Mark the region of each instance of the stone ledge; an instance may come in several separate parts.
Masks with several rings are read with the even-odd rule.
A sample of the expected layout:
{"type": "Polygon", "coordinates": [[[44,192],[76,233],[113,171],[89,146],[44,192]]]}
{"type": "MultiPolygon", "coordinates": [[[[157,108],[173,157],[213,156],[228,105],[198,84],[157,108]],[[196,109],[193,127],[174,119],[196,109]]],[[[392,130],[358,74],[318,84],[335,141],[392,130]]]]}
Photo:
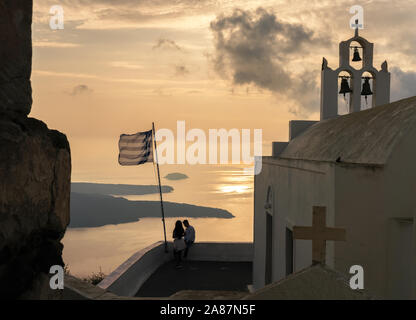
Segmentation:
{"type": "Polygon", "coordinates": [[[148,300],[152,299],[157,300],[161,299],[147,298],[128,297],[120,296],[116,295],[106,290],[100,288],[70,275],[65,275],[65,286],[62,299],[65,300],[148,300]]]}

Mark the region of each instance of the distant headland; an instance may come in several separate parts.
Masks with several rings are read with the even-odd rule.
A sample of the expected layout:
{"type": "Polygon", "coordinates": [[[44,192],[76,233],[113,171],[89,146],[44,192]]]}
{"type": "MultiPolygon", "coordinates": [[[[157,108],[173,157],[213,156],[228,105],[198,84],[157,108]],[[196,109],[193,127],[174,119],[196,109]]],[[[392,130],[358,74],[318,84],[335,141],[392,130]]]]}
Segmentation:
{"type": "MultiPolygon", "coordinates": [[[[160,201],[130,201],[123,198],[97,194],[84,194],[73,192],[71,194],[71,217],[70,228],[83,228],[98,227],[110,224],[117,224],[135,222],[144,217],[161,217],[160,201]]],[[[205,218],[209,217],[220,218],[233,218],[234,216],[228,211],[221,209],[193,205],[180,203],[164,202],[165,214],[166,217],[180,217],[205,218]]]]}

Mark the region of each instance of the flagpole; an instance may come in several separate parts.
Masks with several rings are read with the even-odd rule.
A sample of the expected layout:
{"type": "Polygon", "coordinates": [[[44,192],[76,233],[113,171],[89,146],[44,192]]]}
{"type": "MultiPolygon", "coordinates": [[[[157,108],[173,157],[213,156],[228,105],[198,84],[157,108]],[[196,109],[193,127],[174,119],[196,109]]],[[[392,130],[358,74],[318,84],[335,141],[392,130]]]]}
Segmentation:
{"type": "Polygon", "coordinates": [[[157,145],[155,135],[155,129],[154,122],[152,122],[153,139],[154,143],[155,151],[155,157],[157,168],[157,172],[159,185],[160,201],[161,205],[162,219],[164,232],[165,248],[165,252],[168,252],[167,245],[166,229],[165,222],[164,210],[163,203],[162,191],[161,184],[158,159],[157,149],[157,145]]]}

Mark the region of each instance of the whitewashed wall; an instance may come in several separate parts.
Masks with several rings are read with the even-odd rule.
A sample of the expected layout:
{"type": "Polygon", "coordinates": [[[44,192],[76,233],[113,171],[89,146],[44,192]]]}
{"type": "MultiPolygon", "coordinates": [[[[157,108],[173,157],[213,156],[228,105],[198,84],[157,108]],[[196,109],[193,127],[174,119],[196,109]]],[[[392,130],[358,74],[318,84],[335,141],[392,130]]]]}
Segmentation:
{"type": "MultiPolygon", "coordinates": [[[[265,285],[265,262],[266,234],[265,229],[266,221],[265,204],[268,185],[273,186],[274,194],[273,225],[273,269],[272,280],[277,281],[286,277],[286,228],[292,230],[294,225],[301,226],[312,226],[312,206],[327,206],[327,226],[333,226],[334,222],[334,191],[332,187],[334,183],[334,169],[332,165],[326,163],[295,161],[266,157],[263,162],[262,173],[255,177],[255,198],[254,245],[253,284],[254,289],[259,289],[265,285]]],[[[294,271],[298,271],[310,265],[312,260],[312,246],[311,241],[301,240],[294,240],[294,271]]],[[[327,262],[328,266],[333,266],[333,244],[327,244],[327,262]]]]}

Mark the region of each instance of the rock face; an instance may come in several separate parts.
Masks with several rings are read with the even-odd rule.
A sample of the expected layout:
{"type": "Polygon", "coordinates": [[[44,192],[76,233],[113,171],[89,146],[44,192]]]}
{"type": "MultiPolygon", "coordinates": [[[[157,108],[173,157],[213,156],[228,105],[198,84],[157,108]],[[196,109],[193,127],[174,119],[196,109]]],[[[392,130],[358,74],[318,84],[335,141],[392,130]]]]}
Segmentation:
{"type": "MultiPolygon", "coordinates": [[[[29,292],[38,290],[39,282],[50,281],[45,277],[49,272],[49,268],[53,265],[63,265],[61,241],[69,221],[70,184],[71,163],[69,145],[65,135],[53,130],[49,130],[44,123],[36,119],[26,118],[15,120],[1,118],[0,123],[0,283],[0,295],[19,297],[23,294],[32,297],[29,292]]],[[[52,294],[45,291],[41,290],[43,294],[52,294]]]]}
{"type": "Polygon", "coordinates": [[[6,111],[21,115],[28,115],[31,108],[32,100],[30,79],[31,73],[31,61],[32,55],[31,34],[32,12],[32,0],[1,0],[0,3],[0,106],[0,114],[6,111]]]}
{"type": "Polygon", "coordinates": [[[61,240],[69,223],[70,185],[71,164],[69,144],[65,135],[53,130],[49,130],[43,122],[28,117],[32,103],[30,78],[31,70],[31,34],[32,0],[0,0],[0,7],[0,298],[46,299],[59,297],[62,292],[49,289],[49,270],[52,265],[63,265],[61,240]]]}

